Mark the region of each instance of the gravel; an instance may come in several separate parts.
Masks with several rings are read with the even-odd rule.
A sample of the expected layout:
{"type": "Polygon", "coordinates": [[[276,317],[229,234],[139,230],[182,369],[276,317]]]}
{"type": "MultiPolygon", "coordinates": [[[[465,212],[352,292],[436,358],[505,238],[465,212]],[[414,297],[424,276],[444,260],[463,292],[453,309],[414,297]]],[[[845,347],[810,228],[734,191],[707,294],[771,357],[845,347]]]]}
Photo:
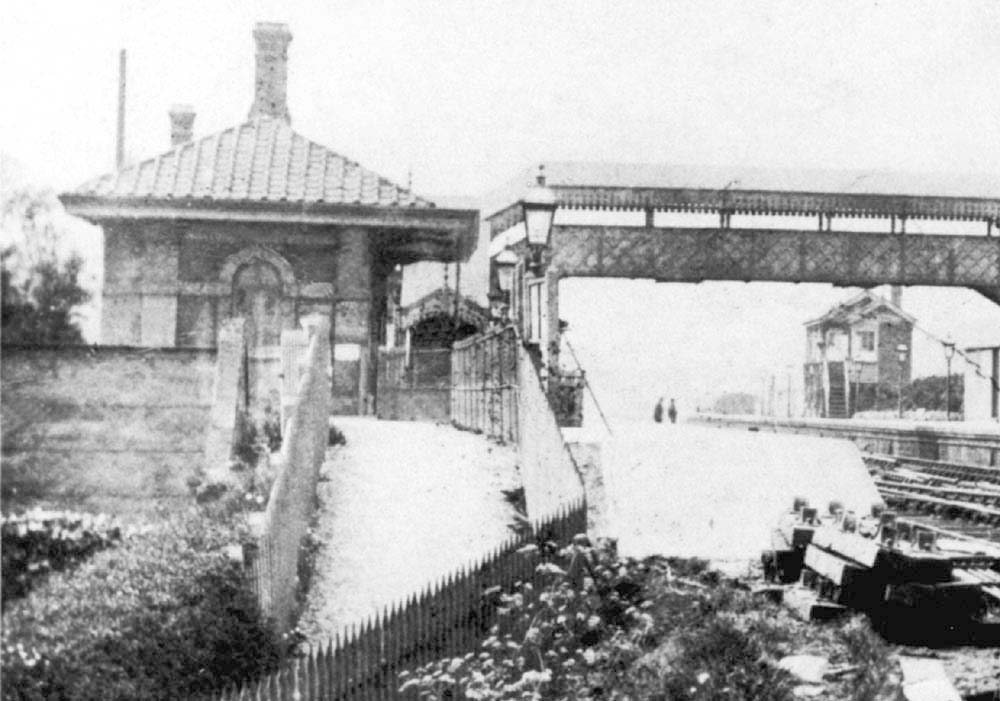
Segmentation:
{"type": "Polygon", "coordinates": [[[510,536],[515,512],[500,492],[518,486],[515,448],[491,443],[485,437],[442,425],[412,422],[394,422],[352,417],[337,417],[332,421],[346,436],[347,444],[330,450],[322,469],[319,487],[320,510],[316,534],[321,544],[300,628],[309,640],[320,640],[359,622],[488,553],[510,536]]]}

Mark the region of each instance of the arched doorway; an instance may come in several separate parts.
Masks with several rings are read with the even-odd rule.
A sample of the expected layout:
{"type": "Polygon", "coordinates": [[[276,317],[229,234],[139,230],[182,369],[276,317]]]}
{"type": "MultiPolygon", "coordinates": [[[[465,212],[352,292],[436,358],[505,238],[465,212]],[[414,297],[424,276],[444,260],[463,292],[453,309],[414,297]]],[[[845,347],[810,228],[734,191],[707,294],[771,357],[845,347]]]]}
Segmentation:
{"type": "Polygon", "coordinates": [[[255,258],[239,267],[233,277],[232,302],[232,315],[244,317],[246,324],[246,336],[249,349],[258,350],[279,345],[282,325],[282,303],[283,289],[280,274],[276,267],[261,259],[255,258]]]}
{"type": "Polygon", "coordinates": [[[222,280],[227,283],[230,291],[229,314],[243,318],[246,344],[246,367],[245,382],[248,405],[256,416],[278,411],[281,403],[281,329],[294,327],[296,286],[291,267],[285,259],[271,249],[259,246],[250,246],[227,258],[221,273],[222,280]]]}

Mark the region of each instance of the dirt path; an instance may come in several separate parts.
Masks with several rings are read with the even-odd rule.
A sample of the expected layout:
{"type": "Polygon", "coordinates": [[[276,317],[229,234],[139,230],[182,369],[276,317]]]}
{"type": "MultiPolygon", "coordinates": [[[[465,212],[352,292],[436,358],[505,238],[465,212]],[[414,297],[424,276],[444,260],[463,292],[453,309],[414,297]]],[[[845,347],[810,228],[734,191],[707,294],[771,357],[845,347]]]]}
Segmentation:
{"type": "Polygon", "coordinates": [[[331,451],[321,473],[318,535],[322,544],[300,627],[309,639],[322,639],[404,597],[490,550],[510,534],[507,527],[514,515],[500,491],[518,485],[515,449],[491,444],[484,437],[445,426],[411,422],[387,422],[364,418],[336,418],[332,422],[344,432],[348,444],[331,451]]]}

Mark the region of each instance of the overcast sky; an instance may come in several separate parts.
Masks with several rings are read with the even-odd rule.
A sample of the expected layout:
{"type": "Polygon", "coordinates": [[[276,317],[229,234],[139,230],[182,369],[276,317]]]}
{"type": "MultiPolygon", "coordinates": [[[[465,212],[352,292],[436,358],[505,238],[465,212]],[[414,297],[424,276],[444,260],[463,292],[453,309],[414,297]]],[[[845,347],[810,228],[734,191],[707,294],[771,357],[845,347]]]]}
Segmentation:
{"type": "MultiPolygon", "coordinates": [[[[535,161],[554,159],[961,173],[1000,171],[1000,2],[894,2],[539,2],[176,0],[170,2],[4,1],[0,30],[0,149],[26,178],[62,190],[113,168],[118,48],[129,50],[127,152],[131,160],[152,156],[169,146],[167,112],[172,103],[191,103],[197,112],[196,137],[231,126],[245,119],[251,102],[254,21],[287,21],[294,36],[290,49],[289,100],[293,126],[302,133],[394,180],[405,181],[410,168],[419,194],[479,196],[535,161]]],[[[662,357],[662,340],[686,344],[693,356],[714,358],[706,383],[738,385],[758,368],[802,362],[802,323],[853,292],[822,286],[677,286],[590,280],[572,287],[563,305],[579,329],[578,344],[595,366],[616,366],[606,348],[620,348],[644,328],[653,350],[635,350],[627,370],[601,371],[607,385],[625,385],[661,366],[664,384],[691,371],[662,357]],[[630,324],[612,323],[617,299],[627,299],[630,324]]],[[[966,338],[1000,329],[994,308],[969,292],[911,290],[903,305],[938,331],[966,338]]]]}

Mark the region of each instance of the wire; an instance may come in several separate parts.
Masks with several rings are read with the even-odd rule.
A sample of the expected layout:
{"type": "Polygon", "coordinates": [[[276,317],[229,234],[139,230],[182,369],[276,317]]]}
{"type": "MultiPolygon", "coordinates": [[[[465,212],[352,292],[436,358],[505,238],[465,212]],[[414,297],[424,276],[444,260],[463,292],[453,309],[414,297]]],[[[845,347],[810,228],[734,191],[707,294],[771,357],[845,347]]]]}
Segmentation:
{"type": "Polygon", "coordinates": [[[583,369],[575,352],[568,338],[568,336],[564,331],[562,338],[571,354],[578,370],[580,370],[583,378],[584,383],[589,392],[609,435],[614,435],[610,425],[602,409],[595,393],[590,383],[586,373],[583,369]]]}
{"type": "MultiPolygon", "coordinates": [[[[980,364],[971,358],[963,351],[956,346],[954,349],[955,355],[959,357],[968,365],[974,368],[974,373],[990,382],[994,390],[1000,391],[1000,381],[996,378],[984,373],[980,364]]],[[[913,328],[919,331],[930,340],[935,341],[941,344],[944,349],[946,341],[938,337],[918,324],[913,322],[913,328]]]]}
{"type": "MultiPolygon", "coordinates": [[[[981,365],[956,346],[955,347],[955,354],[961,358],[966,364],[974,368],[974,372],[980,377],[989,381],[995,391],[1000,391],[1000,380],[984,373],[981,365]]],[[[946,341],[927,330],[914,321],[911,326],[920,332],[926,337],[931,340],[941,344],[942,348],[946,346],[946,341]]],[[[860,313],[861,318],[868,319],[875,318],[874,310],[860,313]]]]}

